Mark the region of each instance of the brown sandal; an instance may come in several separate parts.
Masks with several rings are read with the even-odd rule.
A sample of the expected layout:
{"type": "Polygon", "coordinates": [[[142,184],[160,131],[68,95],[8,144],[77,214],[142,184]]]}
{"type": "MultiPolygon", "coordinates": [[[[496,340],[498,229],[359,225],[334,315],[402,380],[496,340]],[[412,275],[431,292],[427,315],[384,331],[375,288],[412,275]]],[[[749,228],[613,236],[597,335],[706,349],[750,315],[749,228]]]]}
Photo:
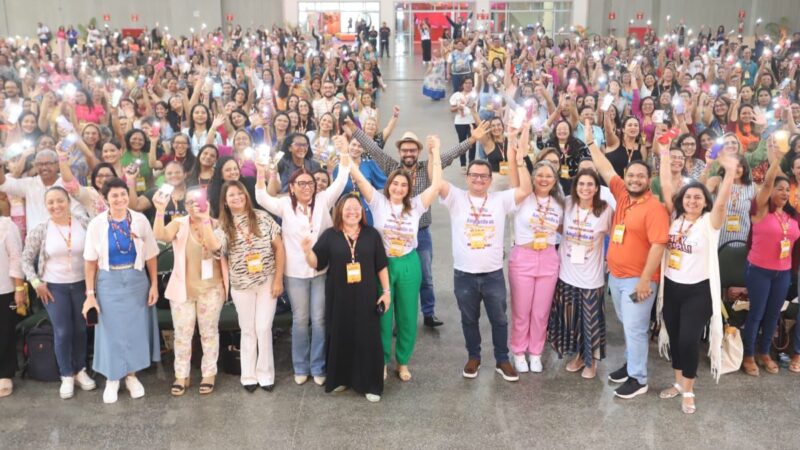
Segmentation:
{"type": "Polygon", "coordinates": [[[744,357],[742,363],[741,367],[744,372],[748,375],[756,377],[760,376],[760,371],[755,361],[754,357],[750,356],[751,357],[744,357]]]}
{"type": "Polygon", "coordinates": [[[199,385],[199,395],[206,395],[210,394],[214,391],[215,383],[215,376],[206,377],[202,378],[201,382],[199,385]]]}
{"type": "Polygon", "coordinates": [[[177,397],[182,396],[186,393],[186,389],[190,386],[189,378],[185,378],[181,379],[176,379],[171,388],[171,395],[177,397]]]}
{"type": "Polygon", "coordinates": [[[768,373],[773,374],[777,374],[779,371],[779,367],[776,362],[772,360],[770,356],[765,354],[760,354],[762,355],[757,355],[756,360],[757,364],[765,369],[768,373]]]}
{"type": "Polygon", "coordinates": [[[800,354],[795,354],[791,359],[790,364],[788,368],[788,370],[794,373],[800,373],[800,354]]]}

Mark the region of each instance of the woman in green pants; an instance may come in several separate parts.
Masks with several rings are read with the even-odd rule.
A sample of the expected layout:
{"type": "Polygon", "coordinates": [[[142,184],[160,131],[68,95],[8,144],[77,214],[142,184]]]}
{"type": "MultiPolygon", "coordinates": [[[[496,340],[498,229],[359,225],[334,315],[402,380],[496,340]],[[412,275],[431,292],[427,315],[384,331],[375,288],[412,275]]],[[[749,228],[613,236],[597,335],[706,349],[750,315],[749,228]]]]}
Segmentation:
{"type": "MultiPolygon", "coordinates": [[[[381,333],[384,352],[384,379],[387,375],[387,366],[391,358],[393,326],[396,322],[397,334],[395,350],[398,377],[403,381],[408,381],[412,378],[407,366],[415,344],[417,325],[418,296],[421,283],[421,270],[420,261],[416,250],[419,219],[438,195],[442,178],[442,170],[439,150],[440,142],[437,136],[427,136],[430,163],[428,167],[431,185],[419,195],[412,197],[414,179],[410,173],[402,169],[396,170],[389,175],[382,196],[377,192],[354,164],[351,168],[351,175],[372,211],[374,227],[379,231],[389,259],[388,265],[391,295],[390,307],[381,318],[381,333]]],[[[406,133],[400,142],[414,142],[421,149],[422,145],[412,133],[406,133]]]]}

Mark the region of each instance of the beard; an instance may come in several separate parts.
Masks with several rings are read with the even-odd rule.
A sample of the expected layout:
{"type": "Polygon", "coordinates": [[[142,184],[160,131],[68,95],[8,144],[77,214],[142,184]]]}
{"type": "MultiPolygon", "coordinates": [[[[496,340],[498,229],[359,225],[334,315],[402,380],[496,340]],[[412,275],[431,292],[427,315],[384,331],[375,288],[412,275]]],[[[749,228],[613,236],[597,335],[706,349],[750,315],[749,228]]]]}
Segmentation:
{"type": "Polygon", "coordinates": [[[417,163],[417,159],[413,157],[405,157],[403,158],[402,158],[401,162],[405,169],[406,168],[413,168],[417,163]]]}

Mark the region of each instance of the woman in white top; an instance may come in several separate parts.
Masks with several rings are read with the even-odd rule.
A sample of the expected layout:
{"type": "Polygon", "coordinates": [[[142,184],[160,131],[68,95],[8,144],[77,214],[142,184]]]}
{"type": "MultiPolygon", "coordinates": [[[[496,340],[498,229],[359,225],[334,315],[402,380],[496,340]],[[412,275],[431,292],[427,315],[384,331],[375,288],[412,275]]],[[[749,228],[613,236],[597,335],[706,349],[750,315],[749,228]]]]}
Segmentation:
{"type": "Polygon", "coordinates": [[[50,219],[38,225],[27,234],[22,266],[26,276],[46,309],[54,331],[54,346],[62,382],[60,389],[60,398],[65,399],[73,398],[75,381],[84,390],[94,390],[97,384],[86,374],[87,348],[87,333],[86,324],[81,314],[86,288],[85,282],[83,254],[88,219],[84,216],[72,215],[70,209],[70,196],[63,187],[50,187],[43,198],[50,219]]]}
{"type": "MultiPolygon", "coordinates": [[[[269,194],[265,184],[267,168],[259,163],[256,188],[256,201],[266,210],[282,219],[282,234],[286,253],[285,286],[292,308],[292,356],[295,382],[299,385],[304,384],[311,375],[317,385],[324,385],[326,377],[325,330],[325,271],[317,271],[307,264],[301,244],[304,239],[310,238],[314,243],[321,233],[332,226],[330,211],[343,191],[350,172],[350,162],[347,150],[347,140],[342,136],[332,138],[341,156],[342,169],[331,186],[325,191],[317,192],[315,179],[312,174],[303,169],[296,170],[289,179],[289,196],[276,197],[269,194]]],[[[270,177],[277,177],[277,172],[274,168],[270,171],[270,177]]]]}
{"type": "Polygon", "coordinates": [[[378,193],[356,164],[351,171],[354,180],[372,212],[373,222],[381,237],[388,257],[388,266],[391,301],[389,308],[381,317],[381,335],[384,358],[384,380],[387,376],[387,366],[391,358],[393,328],[396,322],[397,335],[395,355],[398,366],[396,373],[402,381],[409,381],[411,377],[408,365],[416,341],[418,298],[422,279],[421,264],[416,249],[419,220],[439,193],[442,177],[439,137],[427,136],[431,185],[421,193],[412,197],[413,176],[404,169],[397,169],[389,175],[382,194],[378,193]]]}
{"type": "MultiPolygon", "coordinates": [[[[524,355],[530,354],[530,372],[542,372],[541,356],[546,338],[547,324],[559,271],[559,257],[555,246],[561,229],[563,213],[563,202],[559,188],[558,175],[554,166],[548,162],[542,161],[533,166],[533,193],[525,198],[517,207],[514,216],[514,246],[509,257],[509,282],[512,306],[512,321],[510,345],[516,370],[522,373],[529,372],[529,366],[524,355]]],[[[522,179],[521,183],[530,182],[522,179]]]]}
{"type": "Polygon", "coordinates": [[[558,250],[560,262],[559,274],[548,326],[548,340],[560,357],[565,354],[575,354],[565,367],[568,372],[576,372],[583,368],[582,378],[593,379],[596,375],[597,361],[605,358],[606,334],[604,301],[605,289],[604,241],[610,230],[613,217],[613,208],[601,198],[601,184],[599,176],[594,169],[580,169],[573,179],[570,197],[566,198],[563,228],[563,238],[558,250]]]}
{"type": "Polygon", "coordinates": [[[7,217],[0,217],[0,398],[8,396],[13,392],[13,384],[12,379],[16,370],[17,357],[16,334],[15,326],[17,321],[15,309],[25,304],[26,298],[26,287],[24,283],[24,276],[21,266],[22,243],[18,227],[7,217]]]}
{"type": "MultiPolygon", "coordinates": [[[[717,253],[720,230],[725,223],[726,206],[732,190],[738,162],[736,156],[722,155],[719,162],[726,172],[715,201],[705,186],[695,181],[686,184],[673,196],[674,189],[669,182],[663,186],[665,205],[672,218],[667,246],[661,266],[660,291],[657,302],[658,319],[661,324],[659,339],[659,350],[662,355],[669,355],[675,375],[675,383],[671,387],[662,391],[658,396],[665,399],[682,395],[682,412],[690,414],[696,411],[693,389],[697,371],[700,340],[706,325],[710,321],[709,355],[711,360],[712,375],[718,382],[721,359],[722,331],[720,274],[717,253]]],[[[661,171],[663,176],[668,175],[670,164],[669,144],[661,144],[655,136],[654,143],[659,147],[662,160],[661,171]]]]}
{"type": "Polygon", "coordinates": [[[313,159],[319,163],[323,168],[327,168],[329,161],[333,155],[334,147],[332,137],[334,134],[334,116],[330,113],[325,113],[319,119],[319,128],[315,131],[308,131],[306,134],[311,144],[311,149],[313,153],[313,159]]]}

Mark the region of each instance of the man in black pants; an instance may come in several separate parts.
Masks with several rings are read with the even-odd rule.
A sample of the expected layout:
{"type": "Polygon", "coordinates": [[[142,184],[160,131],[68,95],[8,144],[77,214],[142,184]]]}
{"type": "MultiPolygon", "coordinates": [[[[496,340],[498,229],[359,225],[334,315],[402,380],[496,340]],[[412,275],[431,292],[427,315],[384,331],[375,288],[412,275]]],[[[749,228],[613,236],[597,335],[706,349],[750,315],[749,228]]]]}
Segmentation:
{"type": "Polygon", "coordinates": [[[384,21],[379,31],[380,51],[381,58],[385,57],[389,58],[389,39],[391,30],[390,29],[384,21]]]}

